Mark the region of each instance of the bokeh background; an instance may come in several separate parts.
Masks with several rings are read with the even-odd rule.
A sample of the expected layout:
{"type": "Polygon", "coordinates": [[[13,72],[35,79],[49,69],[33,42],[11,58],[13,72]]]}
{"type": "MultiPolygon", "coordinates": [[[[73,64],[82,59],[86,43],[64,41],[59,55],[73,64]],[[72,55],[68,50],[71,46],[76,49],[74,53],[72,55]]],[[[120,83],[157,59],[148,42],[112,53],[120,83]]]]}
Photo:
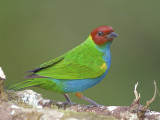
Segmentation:
{"type": "MultiPolygon", "coordinates": [[[[80,1],[76,0],[68,0],[64,1],[56,0],[50,0],[46,1],[42,0],[32,1],[21,1],[23,0],[10,1],[2,0],[0,3],[0,66],[2,66],[7,78],[5,85],[9,86],[24,80],[25,72],[34,68],[45,62],[58,56],[68,51],[83,42],[94,28],[103,25],[111,25],[119,36],[113,43],[111,47],[112,59],[111,67],[109,73],[101,83],[85,91],[84,90],[84,95],[92,99],[100,104],[111,106],[113,105],[124,106],[130,105],[134,98],[134,86],[137,82],[139,83],[138,90],[141,94],[141,102],[144,106],[146,102],[152,97],[154,92],[153,80],[156,80],[158,88],[160,88],[160,6],[160,0],[153,0],[155,1],[148,0],[142,1],[136,0],[132,1],[122,0],[87,0],[89,1],[83,0],[80,1]]],[[[41,89],[32,88],[40,93],[42,93],[43,97],[55,100],[63,101],[65,100],[62,95],[41,89]]],[[[158,95],[155,101],[150,105],[150,109],[160,111],[160,98],[158,95]]],[[[72,101],[78,103],[89,104],[75,97],[73,93],[70,94],[72,101]]]]}

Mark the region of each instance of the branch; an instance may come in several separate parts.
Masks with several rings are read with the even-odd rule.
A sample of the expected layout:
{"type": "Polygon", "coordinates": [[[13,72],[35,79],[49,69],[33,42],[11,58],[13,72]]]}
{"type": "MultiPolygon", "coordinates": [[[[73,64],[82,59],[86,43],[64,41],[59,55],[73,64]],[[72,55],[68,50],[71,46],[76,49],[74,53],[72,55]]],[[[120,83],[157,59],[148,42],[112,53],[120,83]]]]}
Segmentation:
{"type": "MultiPolygon", "coordinates": [[[[143,107],[140,103],[140,95],[137,91],[138,84],[137,82],[134,89],[135,99],[131,105],[129,106],[103,106],[93,107],[95,106],[89,107],[84,105],[76,104],[70,105],[62,102],[58,102],[46,99],[45,99],[39,94],[31,90],[27,90],[15,92],[10,90],[5,91],[4,89],[0,89],[0,93],[3,91],[4,94],[0,94],[2,98],[7,98],[7,100],[2,99],[1,101],[0,108],[0,114],[1,118],[0,119],[6,120],[21,119],[19,120],[28,119],[33,120],[38,119],[45,120],[62,119],[67,120],[76,119],[80,119],[95,120],[99,119],[116,120],[144,120],[142,119],[149,120],[159,120],[160,118],[160,114],[159,112],[151,111],[147,109],[148,105],[152,103],[154,100],[156,95],[156,91],[153,97],[151,100],[147,101],[146,105],[143,107]]],[[[3,88],[3,84],[0,84],[0,88],[3,88]]],[[[154,82],[155,87],[155,91],[157,89],[156,87],[156,83],[154,82]]],[[[3,79],[0,80],[4,82],[5,78],[4,76],[3,79]]],[[[4,72],[0,68],[0,73],[4,72]]],[[[0,78],[2,79],[1,74],[0,74],[0,78]]]]}

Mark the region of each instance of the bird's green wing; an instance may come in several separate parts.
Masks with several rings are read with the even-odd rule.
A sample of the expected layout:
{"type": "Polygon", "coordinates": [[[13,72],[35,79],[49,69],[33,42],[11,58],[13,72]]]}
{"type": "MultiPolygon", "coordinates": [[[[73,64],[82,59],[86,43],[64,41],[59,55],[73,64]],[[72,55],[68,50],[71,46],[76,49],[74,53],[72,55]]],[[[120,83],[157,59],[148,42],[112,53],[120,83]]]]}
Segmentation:
{"type": "Polygon", "coordinates": [[[105,63],[101,63],[103,64],[101,66],[97,66],[93,68],[92,66],[84,65],[76,63],[75,63],[72,61],[67,62],[67,63],[66,65],[65,60],[63,60],[61,61],[55,65],[51,67],[46,68],[37,72],[36,75],[46,77],[57,79],[80,79],[95,78],[100,76],[105,72],[107,68],[105,63]]]}
{"type": "Polygon", "coordinates": [[[76,48],[61,56],[48,62],[43,64],[39,67],[34,70],[30,71],[33,72],[34,72],[34,74],[26,77],[36,78],[40,76],[41,77],[47,77],[55,79],[71,79],[69,80],[76,79],[83,79],[92,78],[96,78],[102,75],[107,69],[106,63],[105,62],[102,57],[103,57],[103,53],[102,53],[96,49],[93,43],[90,43],[93,41],[89,41],[89,40],[84,43],[76,48]]]}

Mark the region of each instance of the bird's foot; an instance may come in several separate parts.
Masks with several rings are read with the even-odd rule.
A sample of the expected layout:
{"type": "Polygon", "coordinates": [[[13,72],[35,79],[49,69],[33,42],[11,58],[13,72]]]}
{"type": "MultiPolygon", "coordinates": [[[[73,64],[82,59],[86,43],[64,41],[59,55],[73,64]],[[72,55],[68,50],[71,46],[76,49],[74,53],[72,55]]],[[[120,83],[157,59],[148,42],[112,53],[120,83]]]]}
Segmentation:
{"type": "Polygon", "coordinates": [[[91,104],[93,105],[88,105],[84,108],[88,108],[99,107],[103,107],[103,105],[95,104],[91,104]]]}
{"type": "Polygon", "coordinates": [[[66,101],[61,104],[66,105],[72,106],[71,105],[75,104],[75,103],[68,101],[66,101]]]}
{"type": "Polygon", "coordinates": [[[68,101],[66,101],[62,103],[62,108],[66,109],[67,108],[73,106],[71,105],[75,105],[75,103],[68,101]]]}

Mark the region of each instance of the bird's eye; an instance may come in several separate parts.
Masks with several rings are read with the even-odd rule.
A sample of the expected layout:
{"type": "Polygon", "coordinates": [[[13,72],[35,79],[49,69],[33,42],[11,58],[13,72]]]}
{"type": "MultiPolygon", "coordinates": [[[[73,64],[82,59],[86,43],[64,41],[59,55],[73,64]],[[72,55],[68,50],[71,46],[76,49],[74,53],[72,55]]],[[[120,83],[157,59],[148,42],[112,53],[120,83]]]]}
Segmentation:
{"type": "Polygon", "coordinates": [[[100,36],[104,35],[103,34],[103,32],[99,31],[98,34],[100,36]]]}

